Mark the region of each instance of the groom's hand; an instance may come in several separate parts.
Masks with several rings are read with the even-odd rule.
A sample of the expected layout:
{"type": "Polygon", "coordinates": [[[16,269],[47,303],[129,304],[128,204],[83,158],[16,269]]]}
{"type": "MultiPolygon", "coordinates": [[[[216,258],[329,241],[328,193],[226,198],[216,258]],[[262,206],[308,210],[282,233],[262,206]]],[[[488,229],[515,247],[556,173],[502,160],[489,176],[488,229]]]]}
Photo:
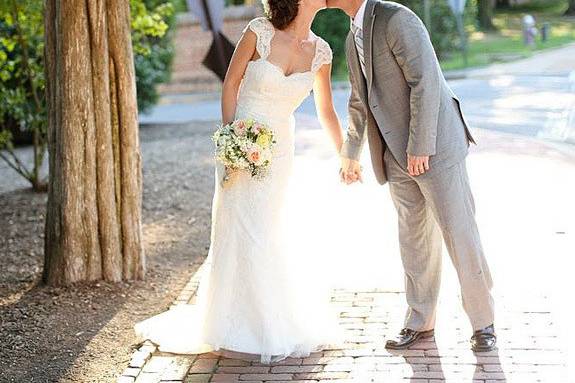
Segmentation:
{"type": "Polygon", "coordinates": [[[413,156],[408,154],[408,165],[407,170],[410,176],[417,176],[422,174],[429,169],[429,156],[413,156]]]}
{"type": "Polygon", "coordinates": [[[340,177],[342,182],[348,185],[353,183],[357,181],[363,182],[362,175],[362,168],[359,162],[348,158],[342,157],[341,162],[340,177]]]}

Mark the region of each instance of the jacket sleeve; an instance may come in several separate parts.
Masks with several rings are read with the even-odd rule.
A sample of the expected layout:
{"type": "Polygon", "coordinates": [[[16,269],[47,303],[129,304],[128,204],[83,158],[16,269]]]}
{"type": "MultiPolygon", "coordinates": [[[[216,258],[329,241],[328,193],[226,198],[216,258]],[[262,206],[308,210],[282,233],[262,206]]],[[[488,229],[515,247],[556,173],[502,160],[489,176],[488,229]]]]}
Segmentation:
{"type": "Polygon", "coordinates": [[[387,41],[394,56],[404,75],[410,89],[410,112],[409,135],[407,153],[416,156],[430,156],[436,153],[437,126],[440,104],[440,70],[437,59],[426,28],[420,19],[413,13],[406,9],[402,9],[392,16],[387,26],[387,41]]]}
{"type": "MultiPolygon", "coordinates": [[[[351,93],[348,104],[348,114],[349,124],[347,132],[347,137],[343,145],[340,153],[343,157],[355,160],[359,160],[364,143],[366,139],[367,112],[366,107],[360,96],[360,82],[365,80],[354,76],[354,71],[349,70],[350,81],[351,85],[351,93]]],[[[348,45],[347,56],[348,69],[351,65],[351,59],[349,56],[351,50],[348,45]]],[[[348,40],[346,44],[354,43],[348,40]]]]}

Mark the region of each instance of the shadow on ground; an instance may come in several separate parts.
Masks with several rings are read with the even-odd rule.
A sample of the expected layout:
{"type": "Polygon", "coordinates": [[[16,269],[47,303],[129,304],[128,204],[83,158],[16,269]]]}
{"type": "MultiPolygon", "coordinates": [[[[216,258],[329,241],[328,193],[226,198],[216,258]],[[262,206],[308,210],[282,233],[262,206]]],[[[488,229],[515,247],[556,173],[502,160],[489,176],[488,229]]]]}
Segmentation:
{"type": "Polygon", "coordinates": [[[188,124],[163,127],[143,127],[140,132],[144,164],[144,199],[143,208],[145,247],[148,263],[146,280],[119,284],[105,283],[78,284],[67,288],[55,288],[41,285],[40,281],[43,262],[43,238],[46,195],[23,190],[16,190],[0,194],[0,321],[0,382],[110,382],[122,371],[137,344],[132,329],[134,323],[167,308],[195,270],[195,261],[206,255],[209,242],[210,209],[213,184],[211,153],[212,146],[209,141],[210,124],[198,125],[188,124]]]}

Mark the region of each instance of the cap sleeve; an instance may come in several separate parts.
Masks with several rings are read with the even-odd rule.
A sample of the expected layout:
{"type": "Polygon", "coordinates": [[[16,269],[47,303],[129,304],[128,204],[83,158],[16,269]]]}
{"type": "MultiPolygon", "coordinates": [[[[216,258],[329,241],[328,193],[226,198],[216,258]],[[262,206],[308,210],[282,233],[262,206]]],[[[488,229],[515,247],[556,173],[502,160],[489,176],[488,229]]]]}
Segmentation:
{"type": "Polygon", "coordinates": [[[256,49],[258,53],[261,58],[267,58],[270,52],[271,43],[275,30],[272,24],[267,18],[263,17],[257,17],[259,18],[252,19],[244,29],[243,32],[245,33],[248,29],[255,33],[257,38],[256,49]]]}
{"type": "Polygon", "coordinates": [[[321,38],[318,39],[317,44],[316,54],[312,63],[312,71],[315,72],[320,69],[322,65],[331,63],[333,58],[333,54],[331,48],[327,42],[321,38]]]}

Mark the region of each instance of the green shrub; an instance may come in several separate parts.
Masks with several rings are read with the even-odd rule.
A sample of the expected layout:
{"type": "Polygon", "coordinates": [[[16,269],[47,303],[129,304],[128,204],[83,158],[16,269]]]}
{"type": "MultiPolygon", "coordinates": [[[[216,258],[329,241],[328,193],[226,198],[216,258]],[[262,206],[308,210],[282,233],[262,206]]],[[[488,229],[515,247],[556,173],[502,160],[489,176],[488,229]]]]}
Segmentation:
{"type": "Polygon", "coordinates": [[[43,52],[44,46],[43,37],[42,2],[30,0],[20,1],[13,0],[4,2],[0,6],[0,146],[0,158],[15,171],[30,182],[35,190],[43,190],[45,186],[45,180],[41,179],[40,170],[45,153],[46,143],[46,131],[45,82],[43,66],[43,52]],[[34,145],[32,168],[21,162],[14,150],[14,138],[20,138],[23,132],[28,135],[28,139],[32,141],[34,145]]]}
{"type": "MultiPolygon", "coordinates": [[[[0,101],[0,158],[21,175],[30,181],[35,189],[41,189],[44,180],[39,180],[39,170],[42,165],[46,142],[46,107],[43,50],[44,45],[43,26],[43,0],[2,0],[0,4],[0,101]],[[34,146],[34,163],[31,170],[17,158],[14,151],[14,141],[32,142],[34,146]]],[[[156,84],[169,80],[173,51],[169,30],[175,23],[174,8],[170,0],[130,0],[132,36],[135,62],[138,107],[142,112],[152,106],[158,99],[156,84]]]]}
{"type": "Polygon", "coordinates": [[[332,70],[335,78],[339,79],[347,74],[347,69],[345,55],[345,40],[350,27],[350,19],[345,13],[338,9],[327,9],[319,12],[314,21],[311,29],[318,35],[325,39],[330,45],[333,51],[333,56],[332,70]]]}
{"type": "Polygon", "coordinates": [[[133,41],[137,91],[138,109],[143,113],[157,103],[159,95],[156,89],[156,85],[170,80],[171,66],[174,54],[174,50],[170,31],[175,23],[175,15],[173,3],[163,0],[131,0],[132,36],[133,41]]]}

